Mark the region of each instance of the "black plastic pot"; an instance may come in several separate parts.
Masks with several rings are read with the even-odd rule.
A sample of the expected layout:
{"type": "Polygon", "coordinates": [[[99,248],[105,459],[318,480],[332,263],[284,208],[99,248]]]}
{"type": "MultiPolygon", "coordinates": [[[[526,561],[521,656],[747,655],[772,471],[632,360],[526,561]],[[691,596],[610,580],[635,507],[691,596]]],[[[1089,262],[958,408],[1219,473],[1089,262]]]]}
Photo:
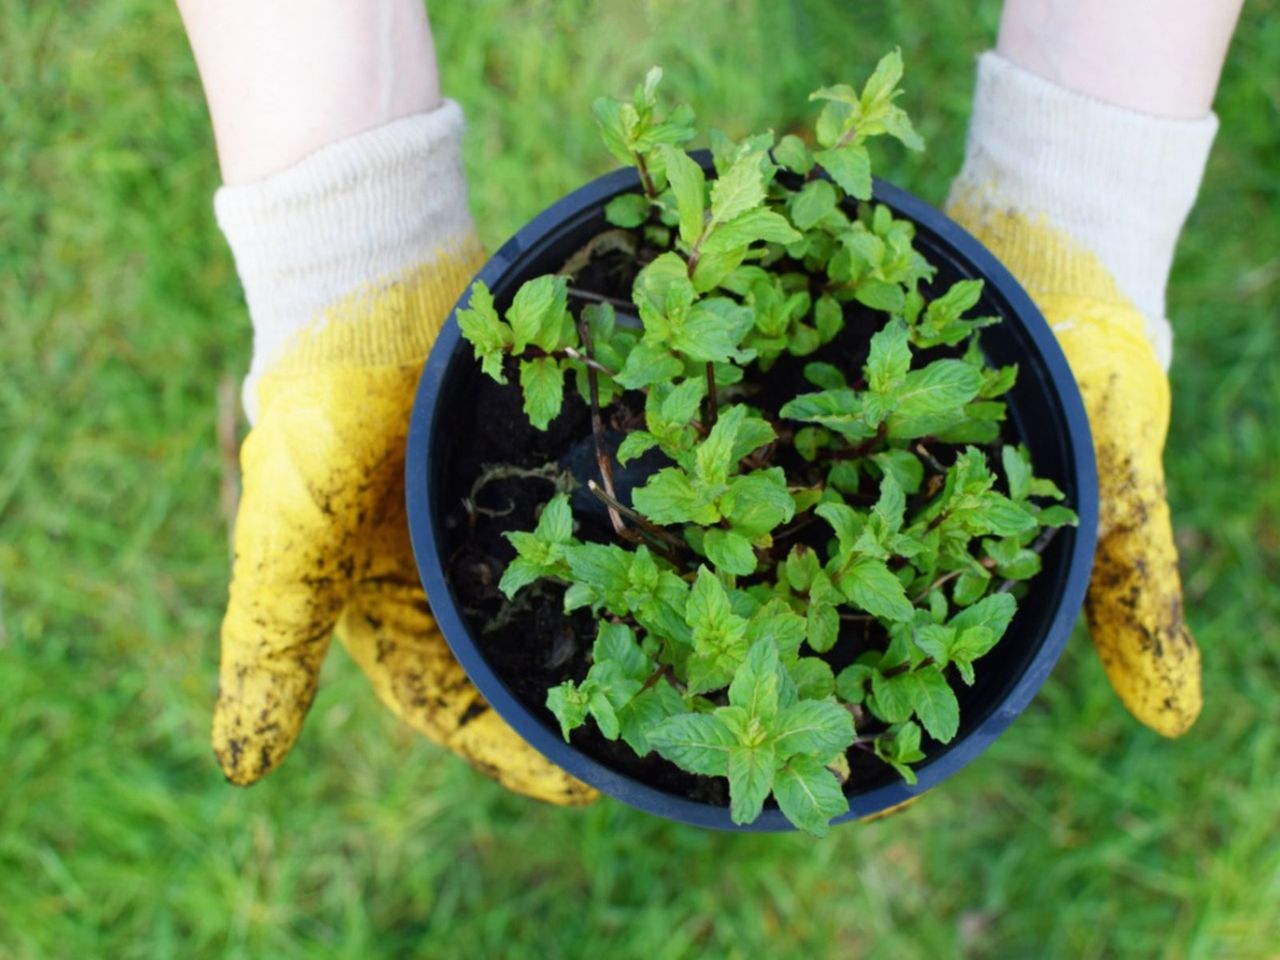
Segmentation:
{"type": "MultiPolygon", "coordinates": [[[[984,278],[985,291],[976,312],[1003,316],[1003,322],[982,332],[982,345],[993,364],[1019,363],[1020,375],[1008,398],[1011,426],[1030,449],[1037,474],[1055,479],[1080,517],[1080,527],[1062,529],[1042,558],[1044,563],[1004,640],[978,664],[976,686],[959,688],[961,727],[951,744],[928,743],[915,786],[908,785],[889,770],[873,780],[849,784],[850,820],[884,811],[936,786],[978,756],[1026,708],[1055,665],[1083,602],[1096,541],[1097,487],[1095,461],[1084,407],[1064,356],[1037,308],[1007,270],[973,237],[934,208],[899,188],[876,180],[873,198],[916,224],[916,246],[937,268],[941,287],[963,278],[984,278]]],[[[468,422],[468,396],[482,374],[452,314],[438,338],[420,381],[408,439],[406,485],[409,522],[419,573],[437,620],[456,657],[486,699],[526,741],[563,769],[607,794],[652,814],[703,827],[774,832],[793,828],[771,804],[754,823],[743,828],[731,822],[728,809],[666,793],[605,766],[564,741],[549,713],[539,714],[518,700],[480,651],[463,618],[440,557],[443,543],[441,491],[454,437],[493,426],[468,422]]],[[[602,209],[611,198],[639,187],[634,170],[619,170],[593,181],[541,213],[496,253],[476,277],[490,287],[500,310],[505,308],[523,281],[556,270],[592,237],[608,227],[602,209]]],[[[469,290],[454,310],[469,303],[469,290]]],[[[695,155],[709,169],[706,155],[695,155]]]]}

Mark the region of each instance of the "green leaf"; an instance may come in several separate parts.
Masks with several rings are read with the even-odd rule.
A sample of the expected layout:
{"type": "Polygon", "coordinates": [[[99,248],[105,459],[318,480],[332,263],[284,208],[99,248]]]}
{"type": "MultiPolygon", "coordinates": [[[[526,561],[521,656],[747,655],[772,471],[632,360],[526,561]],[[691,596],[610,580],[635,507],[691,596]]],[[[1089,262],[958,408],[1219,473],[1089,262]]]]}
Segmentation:
{"type": "Polygon", "coordinates": [[[513,334],[511,328],[498,317],[491,292],[483,282],[478,282],[473,286],[468,308],[458,311],[457,318],[461,334],[473,347],[476,357],[481,363],[482,371],[500,384],[507,383],[502,368],[504,357],[513,344],[513,334]]]}
{"type": "Polygon", "coordinates": [[[904,321],[895,318],[871,338],[869,354],[864,370],[869,388],[876,393],[886,393],[895,389],[905,378],[910,368],[911,352],[908,345],[907,328],[904,321]]]}
{"type": "MultiPolygon", "coordinates": [[[[583,543],[564,547],[565,559],[575,582],[571,590],[577,587],[578,595],[575,599],[584,599],[590,604],[606,603],[620,615],[624,615],[628,610],[624,597],[630,585],[629,576],[633,556],[628,551],[614,544],[583,543]]],[[[568,605],[570,597],[566,594],[566,609],[574,609],[568,605]]]]}
{"type": "Polygon", "coordinates": [[[521,557],[517,557],[510,562],[504,571],[499,584],[499,589],[508,599],[512,599],[520,589],[544,576],[546,572],[542,566],[521,557]]]}
{"type": "Polygon", "coordinates": [[[546,430],[551,421],[558,415],[562,407],[564,391],[564,375],[558,361],[551,357],[542,357],[531,360],[521,360],[519,378],[524,397],[524,411],[532,425],[538,430],[546,430]]]}
{"type": "Polygon", "coordinates": [[[898,621],[910,621],[914,614],[912,605],[906,596],[902,583],[889,569],[884,561],[871,558],[862,558],[853,563],[840,578],[837,585],[848,600],[859,608],[879,618],[898,621]]]}
{"type": "Polygon", "coordinates": [[[748,152],[738,158],[725,174],[713,182],[711,190],[711,218],[717,223],[724,223],[762,204],[765,198],[765,180],[760,153],[748,152]]]}
{"type": "Polygon", "coordinates": [[[973,603],[983,596],[990,584],[990,574],[984,576],[967,570],[958,577],[952,591],[952,599],[957,606],[966,607],[973,603]]]}
{"type": "Polygon", "coordinates": [[[803,372],[805,379],[819,388],[826,390],[842,389],[848,386],[844,374],[835,365],[825,362],[812,362],[805,365],[803,372]]]}
{"type": "Polygon", "coordinates": [[[719,225],[707,240],[702,250],[703,257],[740,249],[757,242],[770,242],[782,244],[792,244],[802,237],[780,213],[761,207],[740,214],[731,220],[719,225]]]}
{"type": "Polygon", "coordinates": [[[646,431],[637,430],[626,435],[620,444],[616,453],[617,461],[623,465],[641,456],[650,449],[658,444],[658,438],[646,431]]]}
{"type": "Polygon", "coordinates": [[[838,200],[835,189],[830,182],[823,180],[815,180],[806,183],[802,189],[792,197],[789,204],[791,220],[795,227],[802,231],[809,230],[835,209],[838,200]]]}
{"type": "Polygon", "coordinates": [[[784,563],[786,577],[792,588],[798,592],[807,591],[814,576],[822,567],[816,551],[804,544],[793,546],[784,563]]]}
{"type": "Polygon", "coordinates": [[[755,571],[757,564],[757,558],[750,541],[736,532],[723,530],[718,528],[711,528],[706,531],[703,542],[703,549],[708,559],[718,568],[726,573],[741,576],[749,575],[755,571]]]}
{"type": "Polygon", "coordinates": [[[648,733],[649,744],[662,756],[688,772],[709,776],[724,776],[728,774],[730,752],[738,746],[737,739],[724,721],[713,714],[688,713],[671,717],[661,722],[648,733]]]}
{"type": "Polygon", "coordinates": [[[618,713],[621,737],[639,757],[644,757],[653,749],[649,739],[650,732],[668,718],[685,713],[684,700],[666,678],[660,678],[652,687],[637,694],[618,713]]]}
{"type": "Polygon", "coordinates": [[[980,385],[980,375],[973,367],[961,360],[945,359],[936,361],[921,369],[908,372],[899,388],[895,392],[898,405],[888,421],[888,436],[893,439],[909,439],[927,435],[956,421],[964,405],[974,398],[980,385]]]}
{"type": "Polygon", "coordinates": [[[624,228],[634,228],[639,226],[647,220],[650,212],[650,201],[643,194],[627,193],[615,197],[606,204],[605,211],[606,220],[613,225],[624,228]]]}
{"type": "Polygon", "coordinates": [[[531,343],[549,352],[560,349],[567,301],[567,279],[561,276],[545,275],[522,284],[505,316],[513,331],[513,352],[519,354],[531,343]]]}
{"type": "Polygon", "coordinates": [[[867,439],[875,435],[876,429],[868,423],[866,410],[861,395],[850,389],[839,389],[799,395],[783,405],[778,414],[785,418],[820,424],[854,441],[867,439]]]}
{"type": "Polygon", "coordinates": [[[687,309],[695,300],[695,291],[688,275],[686,261],[677,253],[670,251],[656,258],[638,273],[633,284],[632,297],[640,311],[647,328],[657,319],[687,309]]]}
{"type": "Polygon", "coordinates": [[[855,300],[873,309],[897,314],[903,310],[905,303],[905,295],[903,289],[899,284],[873,279],[868,279],[858,284],[854,292],[855,300]]]}
{"type": "Polygon", "coordinates": [[[943,743],[951,742],[958,730],[959,718],[959,707],[955,696],[940,669],[934,665],[901,675],[907,679],[912,706],[921,723],[931,736],[943,743]]]}
{"type": "Polygon", "coordinates": [[[759,470],[733,478],[726,493],[719,499],[719,507],[735,530],[752,539],[768,534],[779,525],[791,521],[795,512],[795,503],[786,484],[783,468],[775,467],[767,470],[759,470]]]}
{"type": "Polygon", "coordinates": [[[859,101],[863,109],[867,111],[892,99],[903,74],[903,65],[900,49],[896,48],[880,58],[875,69],[864,85],[859,101]]]}
{"type": "Polygon", "coordinates": [[[683,363],[666,348],[658,344],[642,341],[631,350],[623,367],[614,378],[618,384],[627,389],[639,389],[657,383],[668,381],[680,375],[684,368],[683,363]]]}
{"type": "Polygon", "coordinates": [[[765,800],[773,788],[776,760],[773,749],[766,745],[752,747],[737,746],[730,750],[727,773],[729,779],[731,820],[739,824],[751,823],[759,816],[765,800]]]}
{"type": "Polygon", "coordinates": [[[771,637],[763,637],[752,644],[745,658],[734,674],[728,693],[730,705],[744,709],[748,718],[769,722],[778,714],[782,671],[779,660],[777,645],[771,637]]]}
{"type": "Polygon", "coordinates": [[[835,147],[815,152],[814,159],[846,193],[859,200],[871,199],[872,186],[870,158],[864,146],[852,143],[841,147],[835,147]]]}
{"type": "Polygon", "coordinates": [[[1016,611],[1017,603],[1010,593],[995,593],[968,607],[953,617],[948,624],[961,633],[971,627],[981,626],[989,629],[997,640],[1004,635],[1016,611]]]}
{"type": "Polygon", "coordinates": [[[821,343],[829,343],[843,329],[844,323],[843,309],[835,298],[827,294],[818,298],[814,305],[815,324],[821,343]]]}
{"type": "Polygon", "coordinates": [[[775,738],[774,747],[780,760],[785,760],[798,754],[807,754],[824,761],[847,749],[854,740],[854,726],[851,714],[836,702],[829,700],[802,699],[781,711],[770,728],[775,738]]]}
{"type": "Polygon", "coordinates": [[[841,671],[836,679],[837,693],[840,699],[851,704],[862,704],[873,683],[873,678],[879,673],[871,664],[860,662],[855,662],[841,671]]]}
{"type": "Polygon", "coordinates": [[[702,483],[709,485],[726,483],[736,464],[732,458],[736,436],[748,413],[747,408],[740,404],[729,407],[721,412],[716,423],[707,436],[698,446],[696,452],[696,474],[702,483]]]}
{"type": "Polygon", "coordinates": [[[812,168],[813,162],[811,154],[802,140],[794,135],[785,135],[778,143],[773,152],[774,158],[778,164],[799,175],[807,175],[812,168]]]}
{"type": "Polygon", "coordinates": [[[907,450],[893,449],[872,455],[871,459],[885,475],[892,475],[906,494],[914,494],[918,492],[923,481],[924,472],[922,463],[916,455],[907,450]]]}
{"type": "Polygon", "coordinates": [[[872,510],[872,517],[880,521],[880,534],[886,538],[898,532],[903,525],[906,505],[905,494],[892,473],[886,473],[882,478],[878,499],[872,510]]]}
{"type": "Polygon", "coordinates": [[[572,540],[573,528],[573,518],[568,495],[563,493],[555,496],[543,506],[535,532],[537,538],[547,543],[567,544],[572,540]]]}
{"type": "Polygon", "coordinates": [[[613,663],[618,667],[621,676],[638,681],[645,681],[652,669],[649,659],[640,647],[631,628],[627,624],[602,621],[599,625],[597,637],[593,645],[592,657],[594,664],[613,663]]]}
{"type": "Polygon", "coordinates": [[[849,811],[848,802],[836,777],[817,760],[808,756],[797,756],[788,761],[777,773],[773,786],[774,795],[783,814],[798,828],[820,838],[827,833],[831,819],[849,811]]]}
{"type": "Polygon", "coordinates": [[[673,331],[671,346],[692,360],[718,363],[732,360],[744,362],[752,357],[751,352],[738,351],[738,345],[754,324],[754,315],[751,309],[726,298],[719,297],[699,301],[690,308],[684,320],[673,331]]]}
{"type": "Polygon", "coordinates": [[[591,108],[606,148],[621,162],[627,165],[631,165],[636,161],[629,147],[622,117],[622,103],[614,98],[600,97],[594,101],[591,108]]]}
{"type": "Polygon", "coordinates": [[[871,676],[872,699],[867,704],[874,715],[886,723],[897,723],[907,720],[913,713],[914,707],[911,697],[911,683],[908,672],[887,676],[879,671],[874,671],[871,676]]]}
{"type": "Polygon", "coordinates": [[[800,657],[787,668],[797,691],[797,696],[802,700],[823,700],[835,694],[835,677],[831,667],[823,660],[816,657],[800,657]]]}
{"type": "Polygon", "coordinates": [[[677,204],[679,235],[686,246],[693,247],[703,233],[705,217],[705,176],[701,167],[682,150],[664,144],[657,149],[665,163],[666,173],[677,204]]]}
{"type": "Polygon", "coordinates": [[[579,691],[573,681],[569,680],[549,690],[547,695],[546,706],[558,720],[564,740],[569,741],[571,732],[585,722],[588,708],[588,696],[579,691]]]}
{"type": "Polygon", "coordinates": [[[745,634],[748,621],[732,612],[728,597],[718,578],[705,567],[701,565],[686,604],[685,615],[692,632],[693,654],[689,662],[689,692],[698,693],[720,688],[731,681],[749,652],[745,634]]]}
{"type": "Polygon", "coordinates": [[[852,551],[866,523],[866,516],[843,503],[827,502],[815,507],[815,514],[827,522],[836,534],[841,553],[847,553],[852,551]]]}
{"type": "Polygon", "coordinates": [[[796,657],[805,637],[805,619],[791,609],[786,600],[775,598],[756,609],[748,619],[746,638],[751,645],[764,638],[770,638],[776,645],[781,659],[790,660],[796,657]]]}
{"type": "Polygon", "coordinates": [[[838,639],[840,624],[838,611],[831,603],[813,601],[807,607],[807,632],[808,644],[815,652],[824,653],[832,649],[838,639]]]}
{"type": "Polygon", "coordinates": [[[716,523],[721,516],[714,503],[707,499],[701,491],[694,486],[689,476],[679,467],[669,467],[661,470],[651,476],[644,486],[636,488],[632,491],[633,506],[648,519],[660,525],[690,522],[706,526],[716,523]]]}

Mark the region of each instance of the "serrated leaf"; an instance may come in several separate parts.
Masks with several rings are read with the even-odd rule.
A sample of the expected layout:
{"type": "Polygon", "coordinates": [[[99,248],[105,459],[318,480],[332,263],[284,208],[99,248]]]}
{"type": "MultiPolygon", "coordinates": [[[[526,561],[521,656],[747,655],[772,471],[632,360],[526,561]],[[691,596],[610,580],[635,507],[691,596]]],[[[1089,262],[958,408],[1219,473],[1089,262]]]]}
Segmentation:
{"type": "Polygon", "coordinates": [[[872,192],[871,166],[869,155],[861,144],[848,144],[819,151],[813,155],[816,161],[848,195],[860,200],[869,200],[872,192]]]}
{"type": "Polygon", "coordinates": [[[779,713],[770,728],[775,738],[774,747],[781,761],[799,754],[807,754],[823,761],[848,748],[854,740],[854,726],[851,714],[832,700],[802,699],[779,713]]]}
{"type": "Polygon", "coordinates": [[[903,320],[895,318],[871,338],[868,359],[864,368],[869,388],[876,393],[886,393],[896,388],[907,375],[911,362],[911,352],[908,344],[907,327],[903,320]]]}
{"type": "Polygon", "coordinates": [[[502,369],[504,357],[513,344],[513,334],[511,328],[498,317],[491,292],[483,282],[477,282],[472,289],[468,308],[458,311],[456,316],[462,336],[471,344],[484,373],[500,384],[505,384],[506,380],[502,369]]]}
{"type": "Polygon", "coordinates": [[[622,117],[622,103],[614,98],[599,97],[592,104],[592,111],[606,147],[619,161],[627,165],[633,164],[635,159],[629,147],[622,117]]]}
{"type": "Polygon", "coordinates": [[[787,487],[785,474],[781,468],[776,467],[765,470],[759,470],[733,478],[726,493],[719,499],[719,506],[735,530],[752,539],[769,533],[779,525],[790,521],[795,514],[795,503],[787,487]]]}
{"type": "Polygon", "coordinates": [[[797,756],[788,761],[777,773],[773,786],[773,793],[782,812],[794,826],[815,836],[825,836],[833,818],[849,811],[848,802],[836,777],[817,760],[807,756],[797,756]]]}
{"type": "Polygon", "coordinates": [[[615,197],[606,204],[605,211],[606,220],[613,225],[628,229],[638,227],[648,219],[650,208],[650,201],[643,194],[627,193],[615,197]]]}
{"type": "Polygon", "coordinates": [[[564,375],[558,361],[551,357],[540,357],[532,360],[521,360],[519,368],[519,378],[524,397],[524,412],[535,429],[546,430],[551,421],[560,413],[564,394],[564,375]]]}
{"type": "Polygon", "coordinates": [[[618,384],[627,389],[639,389],[657,383],[668,381],[682,373],[684,368],[682,362],[661,345],[641,341],[631,350],[623,367],[614,378],[618,384]]]}
{"type": "Polygon", "coordinates": [[[751,356],[750,352],[739,351],[738,346],[754,324],[754,315],[750,308],[738,304],[727,298],[718,297],[698,301],[690,308],[684,321],[675,328],[670,345],[692,360],[717,363],[731,361],[746,362],[751,356]]]}
{"type": "Polygon", "coordinates": [[[836,679],[836,687],[837,693],[841,700],[853,704],[859,704],[863,703],[872,686],[873,678],[878,672],[871,664],[856,662],[842,670],[836,679]]]}
{"type": "Polygon", "coordinates": [[[812,169],[813,161],[808,149],[802,140],[794,135],[786,135],[780,139],[773,152],[775,161],[792,172],[801,175],[806,175],[812,169]]]}
{"type": "Polygon", "coordinates": [[[711,190],[711,218],[717,223],[724,223],[762,204],[765,197],[765,180],[760,154],[752,152],[740,156],[725,174],[713,182],[711,190]]]}
{"type": "Polygon", "coordinates": [[[704,229],[705,213],[705,176],[701,167],[682,150],[666,145],[657,148],[665,163],[667,177],[677,204],[679,236],[686,246],[691,248],[696,244],[704,229]]]}
{"type": "Polygon", "coordinates": [[[716,528],[712,528],[706,531],[703,542],[703,549],[708,559],[719,569],[732,575],[745,576],[754,572],[757,565],[757,557],[749,540],[737,533],[716,528]]]}
{"type": "Polygon", "coordinates": [[[882,56],[873,72],[864,85],[858,102],[864,111],[889,101],[895,93],[895,89],[903,74],[903,64],[900,49],[896,48],[882,56]]]}
{"type": "Polygon", "coordinates": [[[670,467],[661,470],[651,476],[644,486],[632,490],[632,500],[635,508],[654,523],[667,524],[690,522],[706,526],[716,523],[720,518],[720,511],[692,482],[690,477],[680,468],[670,467]]]}
{"type": "Polygon", "coordinates": [[[549,352],[559,349],[567,298],[567,279],[561,276],[545,275],[522,284],[506,314],[506,318],[513,332],[512,352],[519,354],[531,343],[549,352]]]}
{"type": "Polygon", "coordinates": [[[995,593],[973,604],[954,616],[948,624],[961,632],[971,627],[982,626],[990,630],[997,640],[1003,636],[1016,611],[1017,603],[1013,596],[1007,593],[995,593]]]}
{"type": "Polygon", "coordinates": [[[924,470],[923,465],[916,455],[907,450],[894,449],[873,455],[870,459],[887,475],[892,475],[906,494],[914,494],[918,492],[923,481],[924,470]]]}
{"type": "Polygon", "coordinates": [[[731,820],[739,824],[751,823],[759,816],[765,800],[773,788],[776,760],[773,749],[766,745],[751,747],[737,746],[730,751],[727,773],[729,779],[731,820]]]}
{"type": "Polygon", "coordinates": [[[539,565],[518,556],[510,562],[504,571],[499,584],[499,589],[507,599],[512,599],[519,590],[543,576],[545,570],[539,565]]]}
{"type": "Polygon", "coordinates": [[[805,637],[805,621],[803,617],[792,611],[786,601],[774,598],[753,612],[748,620],[746,638],[752,644],[762,639],[769,638],[776,644],[780,658],[790,660],[796,656],[805,637]]]}
{"type": "Polygon", "coordinates": [[[1018,501],[1024,500],[1029,496],[1032,473],[1030,461],[1025,449],[1006,444],[1001,450],[1001,458],[1011,499],[1018,501]]]}
{"type": "Polygon", "coordinates": [[[814,576],[820,569],[821,563],[816,552],[808,546],[803,544],[798,544],[791,549],[784,563],[785,574],[793,589],[799,592],[807,591],[814,576]]]}
{"type": "Polygon", "coordinates": [[[665,678],[661,678],[652,687],[637,694],[618,713],[621,737],[639,757],[649,754],[653,748],[649,740],[649,733],[669,717],[683,714],[685,710],[683,699],[665,678]]]}
{"type": "Polygon", "coordinates": [[[652,668],[651,663],[640,647],[631,628],[627,624],[602,621],[599,625],[597,636],[593,645],[592,656],[594,664],[611,663],[616,665],[622,677],[639,681],[646,680],[652,668]]]}
{"type": "Polygon", "coordinates": [[[847,553],[852,551],[862,532],[866,522],[866,516],[843,503],[827,502],[815,507],[815,514],[827,522],[832,528],[838,540],[841,553],[847,553]]]}
{"type": "Polygon", "coordinates": [[[779,411],[779,415],[785,418],[820,424],[854,441],[867,439],[875,434],[876,428],[869,425],[862,395],[848,389],[838,389],[800,395],[785,403],[779,411]]]}
{"type": "Polygon", "coordinates": [[[843,309],[834,297],[824,294],[814,302],[815,327],[822,343],[829,343],[843,329],[844,323],[843,309]]]}
{"type": "Polygon", "coordinates": [[[740,666],[736,669],[728,693],[730,705],[744,709],[748,717],[760,720],[767,725],[778,714],[782,669],[779,661],[777,645],[772,637],[765,636],[753,643],[740,666]]]}
{"type": "Polygon", "coordinates": [[[906,596],[902,583],[889,569],[883,560],[863,558],[854,562],[841,577],[837,585],[848,600],[859,608],[879,618],[909,622],[913,617],[913,608],[906,596]]]}
{"type": "Polygon", "coordinates": [[[835,677],[831,667],[823,660],[816,657],[800,657],[787,668],[796,687],[798,697],[802,700],[823,700],[835,694],[835,677]]]}
{"type": "Polygon", "coordinates": [[[732,455],[737,434],[748,413],[746,406],[736,404],[722,411],[715,425],[698,446],[696,452],[696,474],[701,482],[710,485],[726,483],[735,465],[732,455]]]}
{"type": "Polygon", "coordinates": [[[727,776],[730,752],[738,746],[736,737],[725,723],[713,714],[687,713],[668,718],[649,731],[647,739],[652,747],[665,758],[688,772],[709,776],[727,776]]]}
{"type": "Polygon", "coordinates": [[[618,448],[616,455],[618,462],[623,465],[641,456],[650,449],[658,445],[659,440],[647,431],[633,431],[625,436],[618,448]]]}
{"type": "Polygon", "coordinates": [[[567,544],[571,541],[573,532],[573,519],[568,494],[558,494],[544,505],[535,532],[537,538],[547,543],[567,544]]]}
{"type": "Polygon", "coordinates": [[[829,181],[815,180],[807,183],[789,202],[789,209],[792,222],[799,230],[805,231],[810,229],[835,209],[837,202],[836,190],[829,181]]]}
{"type": "Polygon", "coordinates": [[[905,295],[903,289],[899,284],[873,279],[868,279],[858,284],[854,292],[855,300],[873,309],[896,314],[903,310],[905,303],[905,295]]]}
{"type": "Polygon", "coordinates": [[[589,697],[579,691],[573,681],[566,681],[548,691],[546,706],[558,720],[563,738],[568,743],[572,730],[584,724],[587,714],[589,697]]]}
{"type": "Polygon", "coordinates": [[[909,439],[927,435],[962,418],[964,405],[974,398],[980,385],[980,376],[973,367],[961,360],[945,359],[936,361],[921,369],[908,372],[899,388],[895,390],[897,405],[888,422],[888,436],[892,439],[909,439]]]}
{"type": "Polygon", "coordinates": [[[948,743],[953,739],[958,729],[959,719],[958,701],[942,673],[936,666],[929,666],[901,676],[907,678],[910,699],[914,710],[921,723],[931,736],[943,743],[948,743]]]}
{"type": "Polygon", "coordinates": [[[871,678],[872,699],[868,701],[868,706],[876,717],[887,723],[898,723],[906,720],[912,715],[914,708],[911,697],[910,683],[907,672],[888,676],[879,671],[873,671],[871,678]]]}
{"type": "Polygon", "coordinates": [[[763,207],[744,212],[731,220],[718,225],[703,247],[703,257],[742,248],[758,242],[770,242],[782,244],[790,244],[800,240],[801,236],[781,214],[763,207]]]}
{"type": "Polygon", "coordinates": [[[844,375],[835,365],[824,362],[812,362],[805,365],[803,372],[806,380],[823,390],[845,389],[848,385],[844,375]]]}
{"type": "Polygon", "coordinates": [[[807,608],[807,637],[809,646],[816,652],[825,653],[832,649],[838,639],[840,624],[839,613],[833,604],[813,600],[807,608]]]}

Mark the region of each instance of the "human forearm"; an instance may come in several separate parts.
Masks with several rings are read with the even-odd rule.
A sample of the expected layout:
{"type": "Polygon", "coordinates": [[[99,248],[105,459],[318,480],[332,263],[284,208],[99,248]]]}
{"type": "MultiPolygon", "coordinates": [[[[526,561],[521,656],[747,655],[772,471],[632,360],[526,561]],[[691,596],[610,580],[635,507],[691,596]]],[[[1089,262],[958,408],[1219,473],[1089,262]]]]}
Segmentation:
{"type": "Polygon", "coordinates": [[[1005,0],[996,51],[1012,63],[1058,85],[1116,105],[1157,116],[1182,119],[1201,118],[1209,112],[1227,49],[1244,0],[1005,0]]]}
{"type": "Polygon", "coordinates": [[[388,122],[433,108],[441,101],[433,40],[422,0],[177,0],[202,78],[213,122],[224,181],[229,184],[251,182],[290,166],[321,147],[388,122]]]}

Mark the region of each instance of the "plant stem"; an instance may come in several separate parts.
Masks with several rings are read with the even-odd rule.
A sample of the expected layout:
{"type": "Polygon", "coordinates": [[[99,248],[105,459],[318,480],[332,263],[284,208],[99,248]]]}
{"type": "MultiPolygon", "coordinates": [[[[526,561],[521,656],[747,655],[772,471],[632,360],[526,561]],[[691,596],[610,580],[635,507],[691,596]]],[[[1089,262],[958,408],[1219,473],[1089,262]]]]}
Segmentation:
{"type": "Polygon", "coordinates": [[[554,351],[549,355],[554,356],[561,355],[565,357],[582,363],[588,367],[589,382],[595,382],[591,371],[597,371],[611,377],[617,377],[616,372],[590,357],[571,347],[565,347],[558,351],[554,351]]]}
{"type": "Polygon", "coordinates": [[[718,403],[716,393],[716,383],[715,379],[714,366],[712,362],[707,362],[705,368],[708,387],[708,394],[707,398],[708,406],[708,416],[707,418],[709,427],[714,427],[717,421],[718,415],[718,403]]]}
{"type": "Polygon", "coordinates": [[[604,303],[630,311],[635,308],[635,304],[626,300],[575,287],[567,287],[567,293],[577,298],[599,303],[604,303]]]}
{"type": "Polygon", "coordinates": [[[658,196],[658,192],[650,174],[647,164],[643,156],[639,153],[633,153],[636,165],[643,188],[646,195],[650,200],[656,200],[658,196]]]}
{"type": "MultiPolygon", "coordinates": [[[[586,351],[587,371],[593,439],[597,463],[605,489],[612,498],[614,490],[613,483],[612,461],[607,452],[604,441],[604,430],[600,411],[599,398],[598,376],[592,355],[592,343],[588,324],[579,316],[577,323],[579,333],[586,351]]],[[[608,511],[611,522],[617,534],[622,535],[625,530],[620,514],[614,507],[609,506],[608,511]]]]}
{"type": "Polygon", "coordinates": [[[655,547],[661,544],[661,552],[674,562],[679,563],[679,556],[672,551],[673,548],[683,548],[683,542],[668,531],[653,523],[642,515],[618,501],[615,496],[603,489],[592,480],[588,480],[588,490],[611,509],[625,516],[632,521],[655,541],[655,547]]]}

